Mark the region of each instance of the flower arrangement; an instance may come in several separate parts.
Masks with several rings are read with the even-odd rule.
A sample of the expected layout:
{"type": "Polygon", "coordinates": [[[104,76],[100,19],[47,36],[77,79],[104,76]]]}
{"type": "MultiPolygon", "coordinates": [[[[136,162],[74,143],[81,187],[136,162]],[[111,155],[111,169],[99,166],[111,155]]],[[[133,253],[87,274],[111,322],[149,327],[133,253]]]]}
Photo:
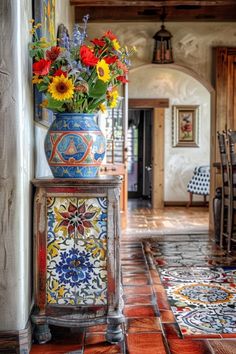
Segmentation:
{"type": "Polygon", "coordinates": [[[33,82],[39,91],[44,93],[45,97],[43,101],[42,106],[55,112],[72,112],[87,113],[96,112],[100,110],[105,111],[106,107],[115,108],[118,98],[118,86],[127,82],[126,77],[130,63],[129,57],[134,51],[134,47],[130,50],[126,47],[121,47],[117,38],[111,31],[107,31],[101,38],[95,38],[86,44],[87,38],[87,29],[88,15],[83,18],[83,26],[74,25],[73,38],[70,40],[68,35],[65,31],[58,42],[55,41],[51,42],[38,35],[40,24],[35,24],[32,19],[32,32],[33,39],[29,46],[29,51],[30,55],[33,59],[33,82]]]}

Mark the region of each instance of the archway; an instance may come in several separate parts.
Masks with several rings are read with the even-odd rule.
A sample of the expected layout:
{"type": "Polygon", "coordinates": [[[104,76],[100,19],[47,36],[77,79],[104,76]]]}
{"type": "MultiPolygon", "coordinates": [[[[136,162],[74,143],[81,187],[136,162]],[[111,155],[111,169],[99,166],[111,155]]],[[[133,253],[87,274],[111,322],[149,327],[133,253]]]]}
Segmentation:
{"type": "MultiPolygon", "coordinates": [[[[157,142],[157,149],[159,153],[165,150],[165,175],[158,173],[158,178],[163,178],[163,181],[158,180],[158,185],[163,185],[171,193],[171,186],[175,188],[179,185],[183,193],[183,187],[191,177],[195,165],[200,164],[211,164],[215,160],[214,153],[214,149],[210,149],[210,143],[215,122],[214,102],[215,100],[215,91],[211,84],[189,68],[176,64],[162,65],[149,64],[139,66],[130,70],[129,79],[129,99],[147,99],[170,98],[170,106],[181,104],[184,105],[200,105],[200,144],[198,149],[192,148],[188,150],[191,156],[181,160],[181,156],[187,152],[186,148],[173,148],[171,141],[173,132],[171,108],[165,110],[164,129],[164,143],[157,142]],[[185,171],[179,169],[177,172],[174,165],[180,166],[185,164],[185,171]],[[207,148],[209,153],[207,162],[205,158],[207,148]],[[168,174],[173,176],[172,181],[168,181],[168,174]],[[171,155],[171,161],[168,160],[171,155]]],[[[211,183],[210,202],[213,196],[215,183],[213,174],[211,172],[211,183]]],[[[170,196],[165,192],[163,201],[170,201],[170,196]]],[[[180,193],[174,200],[182,198],[180,193]]],[[[210,227],[212,223],[212,214],[210,217],[210,227]]]]}

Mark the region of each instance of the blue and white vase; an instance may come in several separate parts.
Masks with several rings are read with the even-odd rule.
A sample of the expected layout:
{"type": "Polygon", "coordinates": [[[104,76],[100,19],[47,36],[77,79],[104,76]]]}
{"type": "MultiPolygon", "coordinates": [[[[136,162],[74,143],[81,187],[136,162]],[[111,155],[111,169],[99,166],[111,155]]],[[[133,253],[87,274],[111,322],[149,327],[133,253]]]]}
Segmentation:
{"type": "Polygon", "coordinates": [[[100,166],[105,155],[106,147],[106,140],[95,120],[97,114],[75,113],[57,113],[55,118],[48,131],[45,140],[45,151],[47,160],[54,177],[59,178],[92,178],[97,176],[100,166]]]}

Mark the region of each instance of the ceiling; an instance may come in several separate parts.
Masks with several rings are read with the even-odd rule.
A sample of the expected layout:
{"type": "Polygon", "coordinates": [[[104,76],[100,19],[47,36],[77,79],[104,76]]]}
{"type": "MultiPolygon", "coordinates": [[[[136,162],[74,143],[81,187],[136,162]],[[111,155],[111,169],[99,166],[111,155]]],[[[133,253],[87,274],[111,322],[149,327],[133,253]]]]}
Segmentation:
{"type": "Polygon", "coordinates": [[[161,1],[155,0],[138,0],[134,1],[122,0],[112,0],[108,1],[102,0],[70,0],[71,5],[75,6],[75,21],[80,22],[82,17],[88,13],[90,16],[90,22],[119,22],[132,21],[136,22],[140,21],[145,22],[158,22],[164,15],[165,22],[173,21],[174,22],[190,22],[201,21],[205,22],[220,21],[236,21],[236,0],[203,0],[199,1],[185,0],[180,1],[176,0],[165,0],[161,1]]]}

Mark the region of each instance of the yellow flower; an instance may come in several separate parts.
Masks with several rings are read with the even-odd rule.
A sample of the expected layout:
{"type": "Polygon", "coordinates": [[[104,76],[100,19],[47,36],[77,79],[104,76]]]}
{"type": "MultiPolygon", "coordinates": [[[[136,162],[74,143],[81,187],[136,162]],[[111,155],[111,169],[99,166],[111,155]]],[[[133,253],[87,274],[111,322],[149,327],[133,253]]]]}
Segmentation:
{"type": "Polygon", "coordinates": [[[41,79],[37,76],[39,75],[35,75],[34,77],[33,75],[32,82],[33,84],[37,84],[43,81],[42,77],[41,79]]]}
{"type": "Polygon", "coordinates": [[[102,103],[99,105],[99,109],[104,113],[106,112],[106,107],[104,103],[102,103]]]}
{"type": "Polygon", "coordinates": [[[34,23],[34,19],[32,19],[28,21],[30,22],[28,23],[32,23],[33,24],[34,23]]]}
{"type": "Polygon", "coordinates": [[[110,79],[110,73],[109,66],[105,61],[103,58],[102,60],[97,63],[96,65],[96,69],[98,76],[98,78],[104,82],[108,82],[110,79]]]}
{"type": "Polygon", "coordinates": [[[112,42],[114,49],[118,51],[120,49],[120,45],[118,41],[116,40],[118,39],[114,39],[113,41],[112,39],[112,42]]]}
{"type": "Polygon", "coordinates": [[[68,100],[72,98],[74,94],[74,86],[72,80],[67,78],[68,77],[64,77],[64,75],[60,75],[62,76],[55,76],[50,84],[48,88],[48,91],[52,96],[55,100],[62,101],[68,100]]]}
{"type": "Polygon", "coordinates": [[[42,108],[47,108],[48,106],[48,100],[46,99],[44,99],[40,105],[42,108]]]}
{"type": "Polygon", "coordinates": [[[45,37],[41,37],[40,40],[39,46],[42,48],[48,48],[50,45],[50,41],[49,43],[45,37]]]}
{"type": "Polygon", "coordinates": [[[109,95],[109,107],[114,108],[117,106],[117,102],[118,100],[119,94],[117,90],[112,90],[114,91],[109,92],[108,97],[109,95]]]}

